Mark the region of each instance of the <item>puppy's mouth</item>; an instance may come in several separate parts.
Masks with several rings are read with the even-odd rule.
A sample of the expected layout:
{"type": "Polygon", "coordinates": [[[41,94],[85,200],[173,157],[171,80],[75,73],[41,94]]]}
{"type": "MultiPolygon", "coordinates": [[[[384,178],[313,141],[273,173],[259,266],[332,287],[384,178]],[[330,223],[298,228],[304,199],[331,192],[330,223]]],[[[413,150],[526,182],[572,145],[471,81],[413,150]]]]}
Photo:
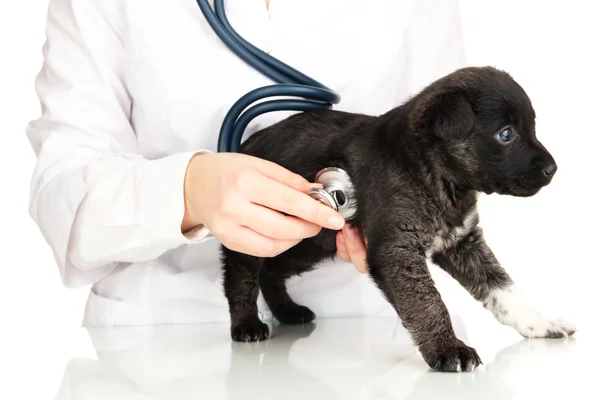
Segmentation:
{"type": "Polygon", "coordinates": [[[549,184],[552,180],[539,180],[531,181],[520,179],[508,182],[501,186],[500,190],[496,191],[500,194],[508,195],[518,197],[530,197],[537,194],[543,188],[549,184]]]}
{"type": "Polygon", "coordinates": [[[516,186],[506,193],[508,195],[516,197],[530,197],[535,195],[543,188],[541,187],[528,188],[520,187],[516,186]]]}

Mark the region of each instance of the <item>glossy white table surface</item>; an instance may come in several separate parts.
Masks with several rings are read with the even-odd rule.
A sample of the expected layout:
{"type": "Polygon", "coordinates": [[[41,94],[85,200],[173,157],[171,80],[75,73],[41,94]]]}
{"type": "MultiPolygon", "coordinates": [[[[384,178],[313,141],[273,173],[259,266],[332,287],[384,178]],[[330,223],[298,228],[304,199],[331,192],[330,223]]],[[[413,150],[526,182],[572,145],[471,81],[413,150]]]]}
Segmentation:
{"type": "Polygon", "coordinates": [[[0,391],[11,387],[12,394],[6,393],[2,398],[79,400],[90,399],[262,399],[463,399],[565,399],[569,398],[600,399],[599,391],[597,339],[592,332],[579,332],[571,339],[544,339],[526,340],[492,320],[468,321],[472,331],[466,332],[462,319],[452,316],[458,336],[477,349],[485,365],[470,373],[437,373],[430,370],[415,349],[401,325],[394,319],[383,318],[363,319],[325,319],[308,326],[276,326],[269,342],[247,344],[230,342],[227,324],[77,330],[47,339],[42,328],[36,335],[24,334],[21,339],[23,359],[14,361],[14,369],[3,373],[7,380],[0,391]],[[586,396],[576,392],[591,390],[586,396]]]}

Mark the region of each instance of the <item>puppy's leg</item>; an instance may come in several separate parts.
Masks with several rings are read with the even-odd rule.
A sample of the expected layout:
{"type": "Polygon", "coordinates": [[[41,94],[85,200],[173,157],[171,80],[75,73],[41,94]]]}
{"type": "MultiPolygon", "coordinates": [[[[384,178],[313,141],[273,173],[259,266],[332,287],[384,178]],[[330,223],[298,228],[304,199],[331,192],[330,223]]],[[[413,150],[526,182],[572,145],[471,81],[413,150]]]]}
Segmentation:
{"type": "Polygon", "coordinates": [[[258,341],[267,339],[269,335],[269,327],[259,320],[257,302],[259,291],[259,275],[264,263],[263,259],[239,253],[224,249],[224,290],[229,306],[231,325],[231,336],[234,341],[258,341]]]}
{"type": "Polygon", "coordinates": [[[568,322],[560,319],[549,318],[540,314],[527,303],[515,284],[507,273],[501,266],[484,239],[482,230],[476,226],[460,238],[455,244],[432,255],[432,261],[438,265],[452,276],[476,299],[482,302],[485,308],[491,312],[500,323],[515,328],[522,336],[531,338],[535,337],[552,338],[570,336],[575,332],[575,327],[568,322]]]}
{"type": "Polygon", "coordinates": [[[276,257],[267,259],[260,275],[260,288],[264,298],[275,318],[283,324],[303,324],[313,321],[316,317],[313,311],[306,307],[295,303],[289,295],[285,283],[288,278],[295,275],[300,275],[313,269],[316,264],[329,257],[333,257],[336,252],[336,231],[322,230],[316,237],[304,240],[292,248],[276,257]]]}
{"type": "Polygon", "coordinates": [[[374,243],[368,249],[368,261],[370,273],[376,283],[398,314],[403,324],[408,330],[428,365],[435,370],[456,372],[461,371],[471,371],[481,363],[479,356],[473,348],[467,346],[455,336],[448,311],[441,298],[428,271],[425,258],[421,251],[404,246],[401,242],[378,245],[374,243]]]}
{"type": "MultiPolygon", "coordinates": [[[[276,319],[283,324],[301,324],[313,321],[316,317],[313,311],[307,307],[296,304],[291,298],[288,293],[285,285],[286,275],[276,273],[277,265],[274,265],[273,268],[263,269],[260,275],[260,288],[264,298],[271,311],[276,319]]],[[[267,260],[270,264],[273,260],[267,260]]]]}

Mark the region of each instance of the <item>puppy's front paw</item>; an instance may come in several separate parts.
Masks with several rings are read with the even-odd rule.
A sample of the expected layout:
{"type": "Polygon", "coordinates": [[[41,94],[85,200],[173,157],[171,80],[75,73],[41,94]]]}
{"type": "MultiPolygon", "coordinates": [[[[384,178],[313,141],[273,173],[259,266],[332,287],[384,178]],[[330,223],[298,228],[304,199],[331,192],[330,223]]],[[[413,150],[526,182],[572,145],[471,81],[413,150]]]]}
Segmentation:
{"type": "Polygon", "coordinates": [[[498,321],[503,324],[512,327],[523,336],[527,338],[558,338],[571,336],[576,330],[573,324],[561,319],[549,318],[538,312],[526,302],[524,294],[514,285],[505,288],[492,290],[488,297],[484,302],[484,307],[492,312],[498,321]]]}
{"type": "Polygon", "coordinates": [[[314,320],[316,316],[312,310],[307,307],[303,306],[293,303],[289,303],[284,306],[278,307],[273,313],[277,320],[283,324],[303,324],[308,323],[314,320]]]}
{"type": "Polygon", "coordinates": [[[231,330],[231,336],[234,341],[242,342],[261,341],[269,338],[269,329],[267,325],[258,319],[258,317],[253,317],[232,325],[231,330]]]}
{"type": "Polygon", "coordinates": [[[523,336],[527,338],[561,338],[573,335],[576,331],[575,326],[569,322],[561,319],[556,319],[548,318],[540,314],[535,313],[531,313],[527,318],[520,321],[515,328],[523,336]]]}
{"type": "Polygon", "coordinates": [[[474,348],[465,345],[462,341],[456,339],[449,344],[438,348],[430,350],[425,347],[421,351],[427,364],[433,369],[437,371],[452,372],[470,372],[482,364],[481,360],[474,348]]]}

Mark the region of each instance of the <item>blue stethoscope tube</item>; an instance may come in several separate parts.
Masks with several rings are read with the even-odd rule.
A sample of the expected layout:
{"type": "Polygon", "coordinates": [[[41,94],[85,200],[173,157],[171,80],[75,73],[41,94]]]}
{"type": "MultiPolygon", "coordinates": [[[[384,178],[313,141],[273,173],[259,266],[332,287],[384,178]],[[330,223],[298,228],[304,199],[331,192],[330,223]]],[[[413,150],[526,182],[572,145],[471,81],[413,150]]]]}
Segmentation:
{"type": "Polygon", "coordinates": [[[228,21],[225,13],[224,0],[214,0],[215,10],[209,5],[208,0],[197,0],[198,5],[209,25],[221,40],[241,59],[277,84],[255,89],[242,97],[231,107],[224,119],[220,130],[218,142],[218,152],[239,152],[244,132],[251,120],[264,113],[276,111],[309,111],[329,108],[340,101],[340,96],[333,91],[317,81],[305,75],[277,59],[260,50],[244,39],[235,31],[228,21]],[[298,97],[303,99],[286,99],[266,101],[247,109],[252,103],[273,96],[298,97]]]}

